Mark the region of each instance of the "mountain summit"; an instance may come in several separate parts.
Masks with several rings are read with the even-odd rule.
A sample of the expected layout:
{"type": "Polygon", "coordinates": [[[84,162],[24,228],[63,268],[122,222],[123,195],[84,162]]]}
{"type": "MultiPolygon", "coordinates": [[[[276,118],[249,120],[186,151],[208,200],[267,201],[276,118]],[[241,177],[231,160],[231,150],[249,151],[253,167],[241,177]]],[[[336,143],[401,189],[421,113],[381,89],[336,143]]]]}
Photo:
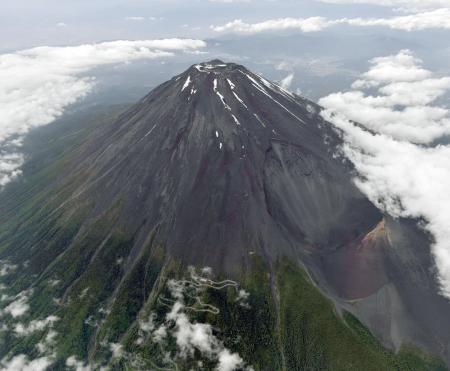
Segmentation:
{"type": "Polygon", "coordinates": [[[49,329],[36,335],[32,342],[9,337],[0,344],[0,350],[11,358],[20,351],[36,355],[36,344],[47,344],[41,355],[57,370],[88,363],[94,368],[107,365],[121,369],[218,369],[228,359],[237,369],[251,366],[258,370],[335,369],[400,369],[413,358],[419,366],[411,369],[440,369],[441,364],[417,351],[403,350],[398,354],[383,349],[356,318],[368,326],[385,346],[399,350],[403,344],[414,344],[450,360],[450,305],[440,295],[432,274],[429,241],[413,222],[393,219],[382,214],[352,183],[353,169],[338,153],[343,141],[332,125],[322,119],[319,106],[236,64],[215,60],[198,64],[161,85],[115,119],[94,127],[59,159],[14,190],[14,198],[0,200],[4,212],[0,252],[9,300],[2,304],[7,327],[17,328],[16,318],[25,317],[21,328],[36,327],[36,321],[47,317],[49,329]],[[23,312],[13,311],[14,298],[26,306],[23,312]]]}

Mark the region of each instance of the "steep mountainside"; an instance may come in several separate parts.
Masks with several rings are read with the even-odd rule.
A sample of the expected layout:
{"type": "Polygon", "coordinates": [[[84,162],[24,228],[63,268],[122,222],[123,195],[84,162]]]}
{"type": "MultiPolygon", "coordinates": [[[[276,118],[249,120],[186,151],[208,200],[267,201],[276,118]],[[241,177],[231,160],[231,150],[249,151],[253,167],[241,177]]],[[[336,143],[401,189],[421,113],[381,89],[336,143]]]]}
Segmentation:
{"type": "Polygon", "coordinates": [[[160,86],[114,120],[98,126],[56,160],[5,191],[0,200],[0,247],[2,296],[0,315],[5,324],[0,334],[0,353],[4,367],[33,361],[57,369],[107,366],[113,369],[235,369],[288,370],[319,369],[342,370],[445,369],[441,363],[410,347],[415,345],[450,360],[450,304],[437,294],[427,238],[411,221],[394,220],[381,214],[352,183],[353,169],[339,154],[340,137],[320,115],[320,106],[288,92],[239,65],[214,61],[194,66],[160,86]],[[384,348],[356,318],[368,326],[387,347],[402,351],[398,354],[384,348]]]}

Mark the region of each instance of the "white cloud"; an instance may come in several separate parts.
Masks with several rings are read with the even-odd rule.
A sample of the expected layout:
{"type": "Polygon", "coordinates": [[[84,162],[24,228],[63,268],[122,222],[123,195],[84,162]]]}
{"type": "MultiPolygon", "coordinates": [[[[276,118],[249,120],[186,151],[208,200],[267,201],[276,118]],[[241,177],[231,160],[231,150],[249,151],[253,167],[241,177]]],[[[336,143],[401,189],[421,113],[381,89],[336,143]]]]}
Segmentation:
{"type": "Polygon", "coordinates": [[[233,287],[237,290],[238,300],[243,302],[248,298],[249,294],[243,290],[239,290],[236,282],[229,280],[215,282],[209,278],[212,274],[211,268],[205,268],[201,270],[201,276],[197,275],[194,268],[190,267],[190,280],[168,280],[167,285],[171,298],[159,297],[158,302],[170,309],[163,318],[158,319],[155,313],[151,313],[147,320],[139,320],[139,335],[136,344],[141,347],[149,338],[151,334],[151,340],[159,345],[161,351],[165,356],[163,361],[168,365],[172,366],[179,360],[192,359],[195,354],[200,354],[203,358],[215,363],[217,371],[230,371],[240,369],[251,370],[237,353],[233,353],[225,347],[222,341],[214,335],[212,326],[208,323],[192,322],[188,314],[193,311],[208,312],[213,315],[219,314],[218,308],[203,302],[201,299],[206,289],[215,289],[219,290],[229,287],[233,287]],[[175,351],[169,346],[175,342],[176,346],[175,351]],[[159,326],[154,325],[159,321],[159,326]]]}
{"type": "MultiPolygon", "coordinates": [[[[191,322],[189,318],[185,312],[186,308],[182,298],[179,297],[180,289],[172,285],[173,297],[178,298],[171,310],[166,317],[166,322],[175,322],[175,327],[171,334],[175,338],[178,349],[178,357],[185,358],[193,355],[196,349],[203,355],[213,360],[218,360],[218,364],[217,369],[221,371],[232,371],[243,367],[244,363],[241,357],[235,353],[231,353],[213,333],[211,325],[206,323],[197,323],[191,322]]],[[[166,332],[163,333],[167,336],[166,332]]]]}
{"type": "Polygon", "coordinates": [[[160,343],[164,341],[167,337],[167,330],[166,326],[162,325],[159,327],[153,333],[153,340],[158,343],[160,343]]]}
{"type": "Polygon", "coordinates": [[[38,350],[41,354],[45,353],[52,352],[55,345],[55,339],[57,335],[57,332],[52,329],[47,333],[47,334],[45,338],[39,342],[36,346],[38,350]]]}
{"type": "Polygon", "coordinates": [[[67,358],[66,362],[66,366],[74,369],[77,371],[92,371],[92,367],[91,366],[80,361],[74,356],[70,356],[72,357],[67,358]]]}
{"type": "Polygon", "coordinates": [[[212,274],[212,268],[208,266],[206,266],[201,269],[201,275],[204,276],[211,276],[212,274]]]}
{"type": "Polygon", "coordinates": [[[155,322],[154,324],[155,316],[156,316],[153,312],[149,317],[147,321],[143,320],[139,320],[139,329],[146,333],[151,332],[155,327],[155,322]]]}
{"type": "Polygon", "coordinates": [[[381,66],[389,66],[392,62],[397,70],[401,68],[399,61],[405,61],[405,71],[421,71],[419,61],[406,51],[402,51],[398,55],[374,60],[371,70],[363,76],[356,86],[374,85],[378,86],[383,95],[379,97],[366,96],[363,91],[353,91],[349,93],[338,93],[321,99],[319,103],[325,107],[324,117],[342,130],[345,141],[342,151],[354,164],[359,174],[355,184],[379,207],[396,217],[424,218],[424,226],[433,236],[435,241],[432,247],[432,252],[439,275],[442,294],[450,297],[450,227],[448,220],[450,213],[450,145],[416,145],[412,141],[425,143],[448,132],[436,127],[436,122],[426,117],[421,124],[413,120],[408,122],[407,115],[400,115],[397,122],[393,121],[387,126],[390,116],[397,114],[388,101],[399,102],[405,105],[404,111],[422,109],[423,111],[439,109],[446,113],[448,120],[448,109],[441,107],[426,106],[445,90],[449,88],[447,79],[434,79],[429,72],[414,73],[412,79],[407,73],[389,74],[381,66]],[[376,115],[377,100],[381,101],[381,110],[387,113],[387,120],[385,115],[376,115]],[[363,127],[357,125],[348,119],[358,121],[363,127]],[[419,97],[410,97],[413,91],[419,97]],[[413,59],[415,67],[410,64],[413,59]],[[369,128],[371,132],[364,129],[369,128]]]}
{"type": "Polygon", "coordinates": [[[248,302],[248,301],[250,294],[246,291],[244,289],[240,289],[238,292],[238,297],[237,295],[236,302],[241,306],[247,309],[250,309],[250,305],[248,302]]]}
{"type": "Polygon", "coordinates": [[[450,77],[433,78],[429,70],[423,69],[420,65],[421,61],[413,57],[410,51],[405,50],[396,55],[372,60],[372,68],[353,84],[353,90],[345,93],[339,92],[322,99],[320,103],[327,108],[334,108],[351,120],[364,123],[367,128],[392,137],[398,140],[404,140],[416,143],[429,143],[445,135],[450,135],[450,113],[448,109],[431,104],[438,98],[450,91],[450,77]],[[362,89],[367,88],[376,88],[376,95],[367,95],[362,89]]]}
{"type": "Polygon", "coordinates": [[[14,328],[14,332],[19,336],[28,336],[32,334],[37,331],[41,331],[45,329],[49,326],[52,326],[55,322],[59,320],[59,318],[55,316],[50,316],[42,320],[32,320],[29,324],[25,325],[21,323],[19,323],[15,324],[14,328]]]}
{"type": "Polygon", "coordinates": [[[3,359],[0,363],[3,371],[43,371],[47,369],[53,362],[50,357],[41,357],[30,361],[26,355],[21,354],[21,355],[16,356],[9,360],[3,359]]]}
{"type": "Polygon", "coordinates": [[[124,354],[124,350],[122,345],[118,343],[110,343],[109,346],[112,353],[112,358],[119,359],[117,358],[122,358],[124,354]]]}
{"type": "MultiPolygon", "coordinates": [[[[2,277],[10,274],[16,270],[17,269],[17,265],[12,264],[5,260],[0,260],[0,277],[2,277]]],[[[0,163],[0,171],[2,170],[2,166],[4,165],[1,161],[0,163]]],[[[0,159],[2,158],[0,154],[0,159]]],[[[0,181],[1,183],[1,179],[0,177],[0,181]]]]}
{"type": "Polygon", "coordinates": [[[20,174],[20,167],[24,160],[20,152],[20,138],[32,128],[48,124],[63,113],[66,107],[87,95],[92,89],[95,83],[93,78],[79,76],[98,66],[128,62],[143,59],[150,59],[174,56],[176,52],[183,52],[199,50],[207,45],[201,40],[181,39],[162,39],[158,40],[126,41],[126,40],[67,47],[41,47],[0,55],[0,149],[0,186],[5,185],[20,174]]]}
{"type": "Polygon", "coordinates": [[[67,27],[67,24],[63,22],[60,22],[55,26],[60,27],[67,27]]]}
{"type": "Polygon", "coordinates": [[[280,81],[280,85],[285,89],[287,90],[288,89],[291,87],[294,77],[294,73],[292,73],[290,74],[280,81]]]}
{"type": "Polygon", "coordinates": [[[433,9],[449,7],[450,5],[448,0],[317,0],[324,3],[337,4],[368,4],[387,7],[400,8],[408,9],[412,10],[425,9],[433,9]]]}
{"type": "MultiPolygon", "coordinates": [[[[219,287],[223,288],[229,285],[236,287],[234,281],[229,281],[215,282],[209,279],[198,276],[193,268],[190,268],[192,282],[171,280],[168,284],[172,297],[176,299],[171,310],[166,316],[166,326],[164,326],[164,336],[167,336],[167,327],[171,322],[175,323],[175,327],[171,334],[176,340],[179,352],[178,356],[185,358],[188,356],[193,356],[195,349],[199,351],[205,356],[212,360],[217,360],[218,364],[216,369],[220,371],[231,371],[244,367],[244,360],[237,354],[232,352],[224,347],[223,343],[213,334],[212,326],[207,323],[199,323],[191,322],[186,312],[185,297],[190,297],[193,295],[187,291],[190,285],[196,288],[197,295],[201,295],[201,290],[207,287],[219,287]]],[[[197,302],[202,304],[203,307],[211,311],[217,308],[207,305],[197,298],[197,302]]],[[[201,271],[211,276],[211,269],[201,271]]]]}
{"type": "Polygon", "coordinates": [[[372,65],[370,70],[362,75],[362,79],[357,81],[354,85],[361,82],[367,82],[374,83],[377,87],[380,83],[399,82],[406,82],[419,81],[431,77],[431,72],[421,67],[422,61],[412,55],[410,51],[404,50],[395,55],[384,57],[374,58],[371,62],[372,65]]]}
{"type": "Polygon", "coordinates": [[[174,335],[182,357],[187,357],[187,355],[193,356],[195,349],[198,349],[201,353],[212,354],[213,348],[216,344],[217,340],[213,335],[211,326],[209,324],[197,323],[192,323],[184,312],[184,306],[181,302],[176,302],[173,307],[171,312],[167,316],[167,320],[175,322],[176,326],[174,333],[174,335]]]}
{"type": "Polygon", "coordinates": [[[27,290],[20,293],[14,298],[15,300],[10,303],[4,308],[0,310],[0,316],[8,314],[15,318],[22,316],[30,309],[28,302],[31,291],[27,290]]]}
{"type": "Polygon", "coordinates": [[[145,20],[145,17],[139,16],[129,16],[125,17],[125,20],[128,21],[141,21],[145,20]]]}
{"type": "Polygon", "coordinates": [[[228,32],[245,33],[250,34],[271,31],[289,30],[292,29],[299,30],[303,32],[315,32],[323,30],[331,25],[327,19],[323,17],[313,17],[309,18],[278,18],[256,23],[249,23],[243,22],[240,18],[221,26],[211,26],[212,29],[217,32],[228,32]]]}
{"type": "MultiPolygon", "coordinates": [[[[51,366],[55,359],[54,347],[57,334],[52,328],[55,322],[60,319],[53,315],[41,320],[32,320],[27,324],[15,323],[12,330],[16,336],[23,337],[32,335],[38,331],[43,331],[49,329],[45,337],[35,346],[39,352],[40,357],[30,360],[27,355],[22,354],[17,355],[10,359],[6,357],[0,361],[0,369],[6,371],[41,371],[46,370],[51,366]]],[[[18,295],[19,299],[12,303],[16,307],[9,313],[14,317],[22,316],[29,308],[28,304],[20,300],[28,297],[32,291],[28,290],[18,295]]]]}
{"type": "Polygon", "coordinates": [[[244,289],[240,289],[238,292],[238,296],[237,300],[247,300],[249,298],[250,294],[246,291],[244,289]]]}
{"type": "Polygon", "coordinates": [[[230,353],[229,349],[225,349],[220,352],[218,356],[219,362],[216,369],[218,371],[233,371],[242,367],[243,363],[243,360],[238,354],[234,353],[230,353]]]}
{"type": "Polygon", "coordinates": [[[9,153],[5,151],[0,151],[0,187],[2,187],[22,174],[20,168],[23,164],[25,160],[23,155],[19,153],[9,153]]]}
{"type": "Polygon", "coordinates": [[[339,23],[345,23],[352,26],[385,26],[393,29],[407,31],[415,31],[429,29],[435,29],[439,28],[444,29],[450,29],[450,8],[443,8],[434,10],[418,13],[390,18],[371,18],[367,19],[363,18],[345,19],[339,20],[339,23]]]}
{"type": "Polygon", "coordinates": [[[387,18],[344,18],[332,20],[322,17],[298,18],[284,18],[272,19],[256,23],[247,23],[239,19],[232,21],[220,26],[211,26],[211,29],[217,32],[231,32],[236,33],[251,34],[274,31],[295,30],[306,33],[311,32],[317,32],[338,25],[347,25],[361,27],[383,26],[398,30],[409,31],[416,31],[430,29],[450,29],[450,8],[440,8],[442,9],[431,10],[418,13],[387,18]]]}

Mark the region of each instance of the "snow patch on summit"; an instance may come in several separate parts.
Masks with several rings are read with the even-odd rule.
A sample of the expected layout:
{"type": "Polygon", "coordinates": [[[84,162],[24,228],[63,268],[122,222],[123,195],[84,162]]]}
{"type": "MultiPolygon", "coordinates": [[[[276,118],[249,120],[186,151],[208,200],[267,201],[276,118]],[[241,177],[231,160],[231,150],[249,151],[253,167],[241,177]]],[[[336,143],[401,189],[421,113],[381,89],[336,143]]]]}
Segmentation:
{"type": "Polygon", "coordinates": [[[189,86],[191,82],[191,78],[190,75],[189,75],[184,84],[181,90],[182,91],[183,91],[189,86]]]}
{"type": "Polygon", "coordinates": [[[238,101],[248,110],[248,107],[247,106],[241,98],[233,91],[233,94],[238,101]]]}
{"type": "Polygon", "coordinates": [[[239,121],[236,116],[232,113],[232,110],[230,106],[225,102],[225,98],[218,90],[218,83],[217,79],[214,79],[213,82],[213,87],[214,91],[220,99],[222,103],[226,110],[230,111],[230,113],[232,117],[236,124],[240,126],[241,125],[239,121]]]}
{"type": "Polygon", "coordinates": [[[218,69],[227,67],[227,65],[225,64],[198,64],[193,67],[195,68],[200,72],[206,72],[208,73],[216,69],[218,69]]]}
{"type": "Polygon", "coordinates": [[[231,115],[232,116],[234,121],[235,121],[236,125],[240,126],[241,124],[237,118],[232,112],[231,115]]]}
{"type": "Polygon", "coordinates": [[[235,85],[231,80],[227,78],[227,81],[231,89],[233,90],[235,89],[235,85]]]}
{"type": "MultiPolygon", "coordinates": [[[[270,99],[276,103],[292,116],[302,123],[303,124],[305,124],[305,122],[286,107],[268,93],[266,90],[258,81],[248,74],[240,71],[242,73],[249,79],[254,87],[269,98],[270,99]]],[[[264,78],[260,80],[264,83],[264,78]]],[[[268,81],[267,84],[271,84],[268,81]]],[[[294,101],[296,104],[298,103],[294,101]]]]}

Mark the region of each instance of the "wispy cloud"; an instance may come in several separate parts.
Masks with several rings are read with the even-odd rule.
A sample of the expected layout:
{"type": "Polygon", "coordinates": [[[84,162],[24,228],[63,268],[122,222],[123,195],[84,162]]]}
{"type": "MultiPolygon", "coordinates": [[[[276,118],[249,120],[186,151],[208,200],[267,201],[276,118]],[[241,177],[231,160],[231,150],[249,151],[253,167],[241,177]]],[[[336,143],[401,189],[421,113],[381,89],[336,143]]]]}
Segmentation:
{"type": "MultiPolygon", "coordinates": [[[[170,280],[168,286],[172,296],[175,300],[171,310],[166,316],[165,328],[171,328],[170,335],[175,338],[178,349],[177,357],[185,358],[188,356],[193,356],[195,351],[199,351],[204,356],[212,360],[217,362],[216,370],[221,371],[231,371],[244,368],[247,369],[243,360],[238,353],[233,353],[228,349],[224,345],[213,333],[213,329],[211,325],[207,323],[192,322],[187,314],[187,307],[185,303],[185,299],[189,294],[186,290],[186,281],[180,281],[170,280]],[[175,326],[170,326],[172,322],[175,326]]],[[[202,287],[208,287],[210,282],[213,288],[215,285],[224,286],[219,283],[197,276],[194,270],[191,270],[191,277],[193,286],[202,287]]],[[[204,304],[203,305],[211,311],[214,311],[214,307],[204,304]]],[[[225,285],[236,285],[231,280],[230,283],[225,285]]]]}
{"type": "Polygon", "coordinates": [[[203,48],[207,45],[201,40],[182,39],[163,39],[159,40],[126,41],[127,40],[67,47],[41,47],[0,55],[0,120],[2,124],[0,128],[0,186],[5,185],[20,174],[20,168],[24,160],[20,150],[20,139],[32,128],[48,124],[63,113],[67,106],[74,103],[88,94],[95,84],[95,79],[81,75],[98,66],[128,62],[143,59],[151,59],[175,56],[178,53],[198,50],[203,48]]]}
{"type": "Polygon", "coordinates": [[[298,30],[302,32],[317,32],[331,26],[330,22],[325,17],[312,17],[308,18],[284,18],[272,19],[261,22],[253,23],[247,23],[239,19],[230,22],[220,26],[211,26],[212,29],[217,32],[231,32],[251,34],[272,31],[293,30],[298,30]]]}
{"type": "Polygon", "coordinates": [[[20,317],[27,313],[30,308],[29,303],[28,305],[29,297],[33,291],[28,290],[20,293],[11,299],[14,299],[4,308],[0,310],[0,317],[5,315],[9,315],[15,318],[20,317]]]}
{"type": "Polygon", "coordinates": [[[316,0],[324,3],[335,4],[368,4],[387,7],[408,9],[409,10],[415,11],[427,9],[435,9],[449,7],[450,5],[448,0],[316,0]]]}
{"type": "Polygon", "coordinates": [[[9,360],[3,359],[0,363],[3,371],[43,371],[48,369],[53,362],[53,358],[45,356],[33,360],[29,360],[27,356],[23,354],[16,356],[9,360]]]}
{"type": "Polygon", "coordinates": [[[285,18],[271,19],[255,23],[248,23],[238,19],[234,20],[223,25],[215,26],[211,26],[211,29],[217,32],[228,32],[248,34],[254,34],[264,32],[268,32],[290,30],[295,30],[306,33],[311,32],[317,32],[339,25],[346,25],[358,27],[373,27],[380,26],[398,30],[409,31],[417,31],[429,29],[450,29],[450,8],[441,8],[417,13],[386,18],[344,18],[333,20],[323,17],[295,18],[285,18]]]}
{"type": "Polygon", "coordinates": [[[421,61],[413,56],[410,51],[401,51],[399,54],[372,60],[372,68],[354,83],[352,91],[333,94],[324,98],[319,102],[325,109],[322,114],[328,120],[342,130],[345,141],[343,152],[354,164],[360,176],[355,180],[358,187],[379,207],[396,217],[422,218],[425,222],[424,226],[433,236],[435,240],[432,250],[439,276],[442,293],[450,298],[450,227],[448,221],[450,210],[450,145],[418,145],[414,143],[428,143],[449,133],[449,112],[447,107],[441,107],[431,104],[450,87],[448,77],[435,77],[421,66],[421,61]],[[366,90],[375,88],[379,94],[375,96],[367,95],[366,90]],[[359,127],[354,121],[363,125],[359,127]]]}
{"type": "Polygon", "coordinates": [[[294,73],[290,73],[289,75],[284,78],[280,81],[280,85],[285,89],[288,90],[291,86],[294,79],[295,74],[294,73]]]}
{"type": "Polygon", "coordinates": [[[125,20],[128,21],[144,21],[145,19],[145,17],[141,16],[129,16],[125,17],[125,20]]]}
{"type": "MultiPolygon", "coordinates": [[[[13,264],[12,264],[6,260],[0,260],[0,277],[6,276],[12,273],[17,269],[17,265],[13,264]]],[[[0,161],[0,165],[1,167],[1,163],[0,161]]]]}
{"type": "Polygon", "coordinates": [[[371,26],[383,26],[398,30],[409,31],[417,31],[429,29],[450,29],[450,8],[443,8],[419,13],[389,18],[363,18],[345,19],[338,21],[341,23],[345,23],[352,26],[370,27],[371,26]]]}
{"type": "Polygon", "coordinates": [[[48,327],[53,325],[59,318],[55,316],[50,316],[41,320],[33,320],[27,324],[19,323],[15,324],[14,331],[17,335],[22,337],[31,335],[35,332],[44,330],[48,327]]]}
{"type": "Polygon", "coordinates": [[[155,313],[151,313],[147,319],[139,321],[139,336],[136,343],[140,347],[150,339],[160,345],[161,353],[169,355],[165,361],[167,365],[172,365],[179,360],[184,360],[198,354],[205,359],[216,364],[215,371],[231,371],[239,369],[251,370],[252,368],[247,366],[239,354],[231,352],[213,332],[213,327],[208,323],[196,322],[191,320],[189,313],[193,311],[206,312],[216,316],[220,313],[217,307],[203,302],[201,298],[207,288],[220,290],[230,286],[236,289],[236,304],[249,308],[247,301],[250,294],[239,288],[236,282],[228,280],[216,282],[208,278],[211,274],[211,268],[203,269],[200,277],[192,267],[190,273],[190,278],[186,280],[169,280],[167,286],[171,298],[159,297],[159,302],[170,309],[163,318],[158,318],[155,313]],[[176,349],[172,349],[169,344],[176,343],[176,349]]]}

